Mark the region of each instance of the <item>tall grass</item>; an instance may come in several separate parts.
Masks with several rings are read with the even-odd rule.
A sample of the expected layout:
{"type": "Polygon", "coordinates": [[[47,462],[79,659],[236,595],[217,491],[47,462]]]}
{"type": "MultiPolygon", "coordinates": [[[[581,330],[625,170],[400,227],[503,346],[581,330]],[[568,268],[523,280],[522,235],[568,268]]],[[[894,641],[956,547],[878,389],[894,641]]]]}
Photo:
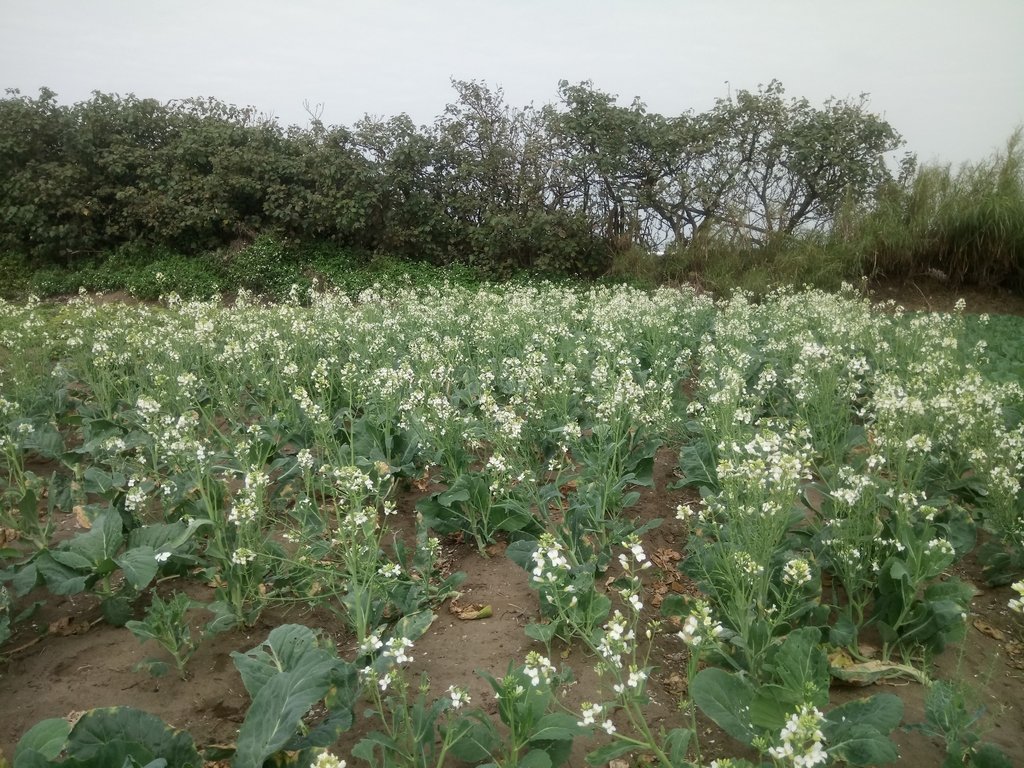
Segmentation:
{"type": "Polygon", "coordinates": [[[924,165],[907,181],[882,190],[874,207],[866,211],[846,210],[839,219],[829,246],[848,250],[860,257],[864,273],[870,277],[903,277],[927,274],[959,284],[1024,288],[1024,136],[1019,128],[1008,141],[1005,150],[980,163],[964,165],[955,174],[949,166],[924,165]]]}
{"type": "Polygon", "coordinates": [[[662,256],[635,249],[617,254],[610,275],[641,284],[692,282],[717,292],[740,288],[759,295],[779,285],[811,285],[826,289],[836,288],[843,280],[932,277],[956,285],[968,284],[1024,290],[1024,133],[1019,129],[1009,138],[1005,150],[979,163],[965,165],[955,172],[947,165],[921,165],[880,189],[874,201],[852,201],[839,213],[830,231],[781,235],[758,247],[721,230],[703,234],[688,243],[670,245],[662,256]]]}

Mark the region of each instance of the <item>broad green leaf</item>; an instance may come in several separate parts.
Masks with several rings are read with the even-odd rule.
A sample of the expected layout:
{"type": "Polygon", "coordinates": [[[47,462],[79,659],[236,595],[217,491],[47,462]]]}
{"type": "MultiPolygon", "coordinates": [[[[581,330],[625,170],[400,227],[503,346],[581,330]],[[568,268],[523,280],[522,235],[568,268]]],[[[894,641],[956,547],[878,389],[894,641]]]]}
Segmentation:
{"type": "Polygon", "coordinates": [[[88,711],[71,730],[67,744],[68,754],[76,760],[95,765],[122,765],[128,756],[144,766],[157,758],[166,759],[168,768],[201,768],[203,763],[189,734],[172,729],[158,717],[130,707],[117,707],[88,711]]]}
{"type": "Polygon", "coordinates": [[[551,642],[557,631],[557,625],[553,623],[544,624],[532,623],[527,625],[524,629],[525,634],[532,639],[546,644],[551,642]]]}
{"type": "Polygon", "coordinates": [[[14,768],[19,768],[19,759],[22,754],[29,751],[37,753],[48,760],[53,760],[60,754],[63,749],[71,730],[70,722],[62,718],[53,718],[44,720],[38,723],[22,736],[15,749],[14,760],[14,768]]]}
{"type": "Polygon", "coordinates": [[[627,754],[637,748],[635,744],[616,742],[599,748],[588,753],[586,759],[588,764],[594,766],[603,766],[608,764],[612,760],[627,754]]]}
{"type": "Polygon", "coordinates": [[[71,595],[79,593],[85,590],[88,576],[78,571],[55,561],[49,552],[42,552],[35,562],[35,567],[44,580],[48,589],[53,593],[59,595],[71,595]]]}
{"type": "Polygon", "coordinates": [[[448,737],[454,739],[451,749],[451,754],[457,759],[467,763],[478,764],[484,762],[502,746],[503,740],[492,722],[485,717],[472,720],[468,717],[463,717],[446,727],[442,725],[442,731],[448,737]]]}
{"type": "Polygon", "coordinates": [[[694,701],[703,712],[731,736],[748,745],[756,734],[749,721],[748,713],[754,698],[754,689],[750,682],[736,674],[716,668],[707,668],[697,674],[691,687],[691,694],[694,701]]]}
{"type": "MultiPolygon", "coordinates": [[[[352,756],[360,758],[367,761],[371,765],[378,765],[382,764],[373,756],[378,746],[385,755],[390,751],[398,749],[398,745],[393,739],[378,731],[373,731],[365,736],[352,748],[351,752],[352,756]]],[[[387,765],[386,758],[383,764],[387,765]]]]}
{"type": "Polygon", "coordinates": [[[64,451],[63,439],[60,433],[53,425],[47,423],[36,426],[32,433],[26,437],[23,444],[25,449],[36,453],[45,459],[58,460],[64,451]]]}
{"type": "MultiPolygon", "coordinates": [[[[17,570],[11,581],[16,597],[22,597],[32,590],[36,586],[40,575],[35,562],[28,564],[17,570]]],[[[84,589],[84,581],[82,587],[84,589]]]]}
{"type": "Polygon", "coordinates": [[[527,570],[531,570],[533,566],[533,562],[532,557],[537,548],[536,540],[520,539],[509,544],[505,551],[505,555],[517,565],[527,570]]]}
{"type": "Polygon", "coordinates": [[[104,596],[101,602],[100,607],[105,621],[113,626],[124,626],[126,622],[130,620],[133,614],[133,603],[134,595],[124,591],[104,596]]]}
{"type": "Polygon", "coordinates": [[[547,752],[539,749],[533,749],[527,753],[518,763],[518,768],[552,768],[553,763],[551,758],[547,752]]]}
{"type": "Polygon", "coordinates": [[[138,546],[128,550],[114,560],[121,568],[128,583],[139,592],[148,586],[157,573],[159,565],[156,559],[156,551],[148,546],[138,546]]]}
{"type": "Polygon", "coordinates": [[[584,731],[578,726],[576,718],[566,713],[551,713],[544,716],[538,721],[530,738],[531,741],[571,740],[584,731]]]}
{"type": "Polygon", "coordinates": [[[96,568],[106,561],[112,561],[123,543],[122,523],[120,515],[114,510],[108,509],[97,517],[94,521],[91,529],[74,537],[67,545],[68,550],[86,557],[96,568]]]}
{"type": "Polygon", "coordinates": [[[94,565],[92,561],[83,555],[73,551],[51,550],[48,555],[55,561],[77,572],[91,572],[94,565]]]}
{"type": "Polygon", "coordinates": [[[209,519],[194,519],[187,524],[183,521],[167,524],[153,524],[134,529],[128,535],[128,545],[129,549],[141,546],[148,546],[157,551],[172,551],[186,545],[198,529],[213,524],[209,519]]]}
{"type": "Polygon", "coordinates": [[[895,762],[898,756],[895,744],[887,737],[869,725],[854,724],[826,744],[829,757],[841,759],[854,766],[871,766],[895,762]]]}
{"type": "Polygon", "coordinates": [[[790,633],[771,658],[771,670],[782,688],[793,694],[795,702],[808,701],[820,707],[826,706],[828,699],[829,673],[827,654],[820,644],[820,631],[813,627],[804,627],[790,633]]]}
{"type": "Polygon", "coordinates": [[[239,731],[237,750],[232,764],[234,768],[261,768],[265,759],[284,747],[297,731],[306,712],[325,696],[329,688],[333,660],[326,659],[290,672],[282,672],[270,678],[253,698],[252,704],[239,731]]]}
{"type": "Polygon", "coordinates": [[[972,768],[1013,768],[1013,763],[1001,749],[993,743],[986,742],[976,747],[975,747],[971,755],[971,760],[972,768]]]}
{"type": "Polygon", "coordinates": [[[871,697],[848,702],[828,712],[826,716],[826,735],[830,742],[841,737],[846,727],[853,724],[872,726],[880,733],[888,734],[899,725],[903,715],[903,701],[894,694],[878,694],[871,697]]]}
{"type": "Polygon", "coordinates": [[[83,477],[83,490],[87,493],[93,493],[101,496],[105,496],[112,490],[116,488],[121,488],[126,484],[126,479],[122,474],[115,472],[111,473],[94,466],[91,466],[85,470],[83,477]]]}
{"type": "Polygon", "coordinates": [[[232,659],[243,679],[243,683],[254,700],[264,685],[275,675],[285,672],[299,671],[317,666],[322,663],[336,661],[336,656],[326,649],[319,647],[316,634],[309,628],[302,625],[291,624],[275,627],[264,642],[245,653],[231,652],[232,659]]]}

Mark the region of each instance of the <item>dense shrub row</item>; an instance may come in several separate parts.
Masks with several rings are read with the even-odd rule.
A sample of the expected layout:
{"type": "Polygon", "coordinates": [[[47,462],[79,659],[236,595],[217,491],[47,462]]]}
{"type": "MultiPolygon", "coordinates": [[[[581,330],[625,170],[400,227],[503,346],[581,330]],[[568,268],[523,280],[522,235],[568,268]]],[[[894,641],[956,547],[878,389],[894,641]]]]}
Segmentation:
{"type": "Polygon", "coordinates": [[[38,274],[5,282],[6,293],[27,287],[54,293],[63,281],[153,293],[157,274],[171,275],[194,295],[243,287],[277,294],[317,273],[339,277],[380,257],[436,266],[464,265],[483,275],[503,278],[525,269],[550,274],[625,274],[650,280],[697,278],[716,287],[740,284],[757,288],[776,281],[825,283],[862,275],[903,275],[932,271],[955,281],[1019,284],[1024,260],[1024,169],[1018,135],[1004,156],[955,172],[905,160],[896,178],[885,160],[902,142],[891,126],[867,110],[864,101],[830,101],[819,107],[786,96],[777,81],[754,92],[741,91],[704,112],[668,117],[648,112],[639,99],[626,106],[588,84],[560,84],[558,104],[518,109],[505,104],[501,90],[457,80],[456,98],[431,125],[417,126],[406,116],[362,120],[350,127],[325,125],[313,115],[307,128],[283,127],[253,110],[202,98],[169,103],[98,93],[86,101],[65,107],[49,89],[32,98],[11,90],[0,104],[0,266],[12,274],[38,274]],[[668,243],[666,259],[648,255],[668,243]]]}

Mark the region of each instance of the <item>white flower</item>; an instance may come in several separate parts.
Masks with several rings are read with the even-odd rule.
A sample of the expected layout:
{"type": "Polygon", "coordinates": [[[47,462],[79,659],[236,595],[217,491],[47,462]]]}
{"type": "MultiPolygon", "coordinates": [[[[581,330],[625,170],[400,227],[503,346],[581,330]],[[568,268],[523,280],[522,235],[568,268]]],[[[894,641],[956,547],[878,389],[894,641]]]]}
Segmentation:
{"type": "Polygon", "coordinates": [[[823,747],[824,737],[820,727],[824,719],[823,714],[815,707],[805,704],[798,711],[792,714],[780,734],[780,743],[768,750],[770,756],[777,760],[784,760],[795,768],[812,768],[827,761],[827,754],[823,747]]]}
{"type": "Polygon", "coordinates": [[[338,758],[328,751],[325,751],[318,755],[315,761],[311,764],[311,768],[346,768],[346,761],[338,758]]]}
{"type": "Polygon", "coordinates": [[[803,559],[793,559],[788,562],[783,570],[783,580],[788,586],[798,587],[802,586],[810,581],[812,577],[810,567],[807,561],[803,559]]]}
{"type": "Polygon", "coordinates": [[[581,727],[591,726],[596,724],[596,718],[602,714],[604,708],[599,704],[593,704],[586,702],[581,706],[583,707],[581,712],[582,718],[577,724],[581,727]]]}
{"type": "Polygon", "coordinates": [[[240,547],[233,552],[231,558],[231,562],[236,565],[243,566],[254,560],[257,556],[256,552],[244,547],[240,547]]]}
{"type": "Polygon", "coordinates": [[[677,635],[683,642],[692,647],[698,647],[707,640],[713,640],[723,633],[722,625],[715,621],[711,612],[710,606],[703,600],[696,600],[693,611],[684,622],[683,628],[677,635]]]}
{"type": "Polygon", "coordinates": [[[471,703],[471,698],[466,690],[453,685],[448,688],[449,695],[451,702],[452,708],[456,710],[460,709],[463,706],[471,703]]]}
{"type": "Polygon", "coordinates": [[[1019,614],[1024,614],[1024,581],[1019,581],[1011,585],[1011,588],[1017,593],[1017,597],[1010,600],[1008,605],[1011,610],[1019,614]]]}
{"type": "Polygon", "coordinates": [[[387,641],[386,648],[383,653],[384,656],[393,658],[396,664],[402,664],[413,661],[413,657],[407,654],[406,650],[411,649],[413,645],[412,641],[404,637],[393,637],[387,641]]]}
{"type": "Polygon", "coordinates": [[[536,652],[530,652],[527,656],[523,672],[530,678],[532,686],[537,687],[541,682],[548,683],[555,669],[548,658],[543,656],[536,652]]]}
{"type": "Polygon", "coordinates": [[[167,561],[171,556],[173,552],[167,551],[162,551],[155,554],[154,559],[159,563],[163,563],[167,561]]]}
{"type": "Polygon", "coordinates": [[[360,655],[368,655],[373,653],[383,647],[383,643],[377,635],[370,634],[360,645],[359,648],[360,655]]]}

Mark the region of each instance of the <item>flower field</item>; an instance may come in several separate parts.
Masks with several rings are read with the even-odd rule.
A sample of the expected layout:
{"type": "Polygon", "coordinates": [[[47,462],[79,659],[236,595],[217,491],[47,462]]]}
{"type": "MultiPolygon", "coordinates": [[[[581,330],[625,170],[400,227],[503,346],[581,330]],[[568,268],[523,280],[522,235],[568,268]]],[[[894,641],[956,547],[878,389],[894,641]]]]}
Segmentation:
{"type": "Polygon", "coordinates": [[[1008,766],[1023,758],[1021,698],[1006,702],[1001,715],[1018,740],[983,736],[977,698],[992,706],[985,679],[963,680],[956,662],[984,669],[978,628],[1013,654],[1024,572],[1024,397],[1015,363],[993,349],[1021,355],[1014,325],[955,313],[908,313],[846,293],[777,291],[758,303],[742,295],[717,302],[688,290],[527,286],[370,289],[357,297],[313,292],[268,306],[243,293],[233,304],[166,299],[158,305],[101,302],[84,294],[64,304],[0,304],[0,655],[9,658],[0,675],[0,742],[13,766],[201,765],[546,766],[594,764],[681,766],[951,765],[1008,766]],[[32,705],[32,681],[51,670],[69,692],[45,711],[32,705]],[[75,645],[101,637],[107,645],[64,664],[75,645]],[[99,682],[80,686],[94,666],[99,682]]]}

